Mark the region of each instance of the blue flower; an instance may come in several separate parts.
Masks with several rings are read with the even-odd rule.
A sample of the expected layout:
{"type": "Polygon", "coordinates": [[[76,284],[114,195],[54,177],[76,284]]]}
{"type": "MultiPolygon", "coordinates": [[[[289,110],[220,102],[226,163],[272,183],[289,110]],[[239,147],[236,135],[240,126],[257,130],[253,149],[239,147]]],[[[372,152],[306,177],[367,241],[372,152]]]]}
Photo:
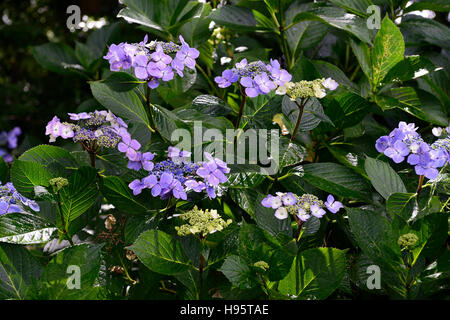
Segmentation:
{"type": "Polygon", "coordinates": [[[335,201],[334,197],[332,195],[328,195],[327,200],[324,204],[329,211],[333,213],[337,213],[340,209],[344,207],[342,203],[338,201],[335,201]]]}
{"type": "Polygon", "coordinates": [[[397,140],[391,147],[387,148],[384,152],[384,154],[392,159],[395,163],[399,163],[403,161],[405,158],[410,152],[410,151],[407,145],[403,142],[399,140],[397,140]]]}

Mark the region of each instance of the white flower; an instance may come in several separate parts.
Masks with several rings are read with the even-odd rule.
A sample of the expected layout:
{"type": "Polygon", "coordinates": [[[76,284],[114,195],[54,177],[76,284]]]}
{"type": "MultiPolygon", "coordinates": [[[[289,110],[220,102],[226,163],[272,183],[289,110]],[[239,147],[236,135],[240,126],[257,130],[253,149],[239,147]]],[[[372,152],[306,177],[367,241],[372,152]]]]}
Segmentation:
{"type": "Polygon", "coordinates": [[[279,208],[275,211],[275,217],[280,220],[286,219],[288,217],[288,213],[286,209],[287,208],[281,207],[279,208]]]}
{"type": "Polygon", "coordinates": [[[323,86],[328,89],[333,91],[334,90],[338,87],[338,83],[336,81],[329,77],[330,78],[325,79],[322,83],[323,86]]]}
{"type": "Polygon", "coordinates": [[[221,63],[221,65],[227,64],[227,63],[231,62],[232,59],[229,57],[221,57],[220,61],[221,63]]]}
{"type": "Polygon", "coordinates": [[[234,51],[239,52],[243,52],[249,49],[247,48],[249,47],[243,46],[241,46],[234,49],[236,50],[234,51]]]}
{"type": "Polygon", "coordinates": [[[310,217],[310,215],[306,213],[306,212],[303,208],[299,208],[298,211],[297,217],[302,221],[304,222],[308,220],[310,217]]]}
{"type": "Polygon", "coordinates": [[[436,127],[432,129],[432,134],[437,137],[441,136],[442,134],[443,128],[437,127],[436,127]]]}

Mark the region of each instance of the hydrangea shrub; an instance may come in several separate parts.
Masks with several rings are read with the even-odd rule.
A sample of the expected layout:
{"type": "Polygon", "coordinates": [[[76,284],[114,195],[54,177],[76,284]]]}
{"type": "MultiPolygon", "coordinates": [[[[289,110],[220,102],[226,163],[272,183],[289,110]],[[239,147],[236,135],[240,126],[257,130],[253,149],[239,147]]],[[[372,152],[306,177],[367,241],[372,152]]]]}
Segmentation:
{"type": "MultiPolygon", "coordinates": [[[[70,72],[75,80],[90,88],[84,102],[42,121],[42,144],[30,145],[26,127],[7,127],[0,134],[0,295],[3,299],[270,299],[301,300],[324,299],[411,299],[448,298],[448,249],[450,128],[448,114],[448,54],[448,28],[436,20],[432,25],[442,31],[429,36],[425,18],[412,14],[399,4],[391,10],[381,9],[383,18],[378,29],[368,29],[361,6],[340,1],[325,4],[314,1],[265,1],[252,8],[252,2],[212,1],[180,1],[155,1],[151,12],[143,7],[145,2],[125,2],[117,20],[131,23],[122,29],[134,31],[112,37],[110,28],[103,27],[74,49],[64,44],[67,55],[52,55],[45,44],[32,51],[38,61],[45,69],[63,74],[70,72]],[[81,291],[69,289],[67,267],[79,266],[81,291]],[[227,157],[230,150],[244,150],[235,157],[227,157]],[[370,266],[377,266],[382,274],[372,273],[370,266]],[[277,169],[269,173],[268,165],[277,169]]],[[[424,3],[420,7],[443,13],[445,5],[424,3]]]]}

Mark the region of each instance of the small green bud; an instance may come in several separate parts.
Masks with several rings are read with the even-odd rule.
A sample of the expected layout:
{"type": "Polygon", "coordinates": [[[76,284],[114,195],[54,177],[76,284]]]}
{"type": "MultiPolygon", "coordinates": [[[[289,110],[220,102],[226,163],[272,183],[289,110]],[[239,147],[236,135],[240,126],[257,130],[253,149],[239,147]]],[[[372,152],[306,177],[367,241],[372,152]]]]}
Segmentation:
{"type": "Polygon", "coordinates": [[[403,248],[411,248],[417,243],[419,239],[418,238],[415,234],[411,233],[407,233],[399,237],[398,241],[396,242],[403,248]]]}
{"type": "Polygon", "coordinates": [[[254,262],[253,266],[261,269],[264,271],[267,271],[269,268],[270,267],[267,262],[263,261],[259,261],[255,263],[254,262]]]}
{"type": "Polygon", "coordinates": [[[69,183],[67,179],[66,178],[58,177],[56,178],[54,178],[49,181],[50,185],[55,186],[57,191],[57,192],[62,188],[68,185],[69,183]]]}

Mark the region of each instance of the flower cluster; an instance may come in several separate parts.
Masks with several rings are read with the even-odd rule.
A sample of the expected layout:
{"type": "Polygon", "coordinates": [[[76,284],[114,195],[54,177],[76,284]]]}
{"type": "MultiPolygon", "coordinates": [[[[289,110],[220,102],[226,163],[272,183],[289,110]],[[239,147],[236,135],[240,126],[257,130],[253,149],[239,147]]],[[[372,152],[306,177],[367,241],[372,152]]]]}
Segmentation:
{"type": "Polygon", "coordinates": [[[199,210],[196,205],[193,209],[187,212],[180,215],[180,218],[188,222],[188,223],[181,226],[176,226],[175,228],[179,236],[185,236],[191,234],[195,235],[199,234],[204,237],[217,231],[220,231],[232,223],[231,218],[226,221],[218,214],[216,210],[199,210]]]}
{"type": "Polygon", "coordinates": [[[257,61],[249,63],[244,58],[231,69],[227,69],[223,71],[221,76],[216,77],[215,81],[220,88],[225,88],[238,81],[245,89],[245,94],[249,97],[254,97],[266,94],[280,87],[285,87],[283,86],[293,78],[286,70],[281,69],[279,62],[276,60],[272,60],[267,65],[261,61],[257,61]]]}
{"type": "Polygon", "coordinates": [[[389,135],[380,137],[376,142],[375,146],[377,150],[393,160],[396,163],[402,163],[407,157],[407,163],[414,166],[417,175],[423,175],[431,180],[436,179],[439,173],[438,168],[443,167],[448,161],[450,157],[450,141],[449,137],[442,138],[437,140],[431,145],[425,142],[417,131],[417,127],[412,123],[408,124],[404,122],[400,122],[398,128],[395,128],[389,135]]]}
{"type": "Polygon", "coordinates": [[[39,206],[36,202],[25,197],[18,192],[15,188],[12,183],[9,182],[3,185],[0,181],[0,215],[6,214],[8,213],[23,212],[23,206],[26,206],[30,208],[35,211],[39,211],[40,210],[39,206]]]}
{"type": "Polygon", "coordinates": [[[287,82],[284,86],[279,88],[278,91],[279,94],[285,94],[289,96],[291,100],[295,101],[298,98],[310,98],[308,97],[322,98],[326,96],[326,89],[333,91],[338,87],[338,83],[331,78],[324,79],[323,78],[310,81],[303,80],[295,83],[287,82]]]}
{"type": "MultiPolygon", "coordinates": [[[[151,165],[147,161],[147,166],[142,165],[143,169],[149,172],[149,175],[141,180],[137,179],[133,180],[128,186],[132,189],[134,195],[140,194],[143,189],[150,189],[153,197],[160,196],[162,200],[172,196],[178,199],[187,200],[187,191],[192,190],[195,192],[201,192],[205,190],[210,198],[215,198],[216,194],[214,188],[220,184],[225,182],[229,179],[224,175],[230,172],[225,162],[213,157],[208,153],[205,152],[205,157],[207,161],[202,162],[198,164],[190,162],[191,153],[186,151],[182,151],[174,147],[169,147],[168,152],[168,159],[151,165]]],[[[138,165],[134,169],[139,170],[138,165]]]]}
{"type": "Polygon", "coordinates": [[[99,147],[114,148],[121,141],[120,130],[127,127],[126,123],[120,118],[115,116],[112,112],[104,111],[96,111],[88,113],[85,112],[77,114],[73,113],[68,113],[70,120],[77,122],[75,123],[63,122],[56,116],[46,125],[46,135],[50,135],[50,142],[56,141],[56,138],[60,137],[64,139],[71,139],[75,142],[81,142],[88,145],[94,144],[99,147]]]}
{"type": "Polygon", "coordinates": [[[286,219],[289,214],[296,216],[302,221],[307,221],[312,215],[320,219],[327,212],[322,208],[326,207],[330,212],[335,213],[344,207],[341,202],[335,200],[333,196],[329,195],[325,203],[317,198],[316,196],[309,194],[303,194],[302,196],[298,196],[290,192],[286,193],[277,192],[275,196],[269,194],[266,198],[263,199],[261,203],[265,207],[275,209],[275,217],[281,220],[286,219]]]}
{"type": "Polygon", "coordinates": [[[418,235],[416,235],[412,233],[408,233],[400,236],[397,242],[399,246],[403,248],[404,249],[409,249],[413,248],[418,241],[419,240],[417,236],[418,235]]]}
{"type": "Polygon", "coordinates": [[[22,132],[20,128],[16,127],[9,131],[10,132],[5,131],[1,132],[0,135],[0,146],[4,146],[2,147],[4,148],[0,147],[0,157],[3,157],[4,161],[8,163],[13,161],[13,157],[12,156],[9,152],[14,149],[17,148],[18,144],[18,136],[20,136],[22,132]]]}
{"type": "Polygon", "coordinates": [[[173,79],[176,72],[180,77],[184,76],[183,71],[185,66],[190,69],[195,69],[196,61],[199,55],[199,50],[189,47],[181,35],[179,38],[181,45],[170,42],[153,41],[147,44],[148,37],[146,35],[143,41],[135,44],[121,43],[117,45],[113,44],[110,46],[107,55],[103,58],[109,61],[111,71],[127,70],[134,67],[135,76],[139,79],[147,81],[149,87],[153,89],[159,86],[159,81],[169,81],[173,79]]]}

